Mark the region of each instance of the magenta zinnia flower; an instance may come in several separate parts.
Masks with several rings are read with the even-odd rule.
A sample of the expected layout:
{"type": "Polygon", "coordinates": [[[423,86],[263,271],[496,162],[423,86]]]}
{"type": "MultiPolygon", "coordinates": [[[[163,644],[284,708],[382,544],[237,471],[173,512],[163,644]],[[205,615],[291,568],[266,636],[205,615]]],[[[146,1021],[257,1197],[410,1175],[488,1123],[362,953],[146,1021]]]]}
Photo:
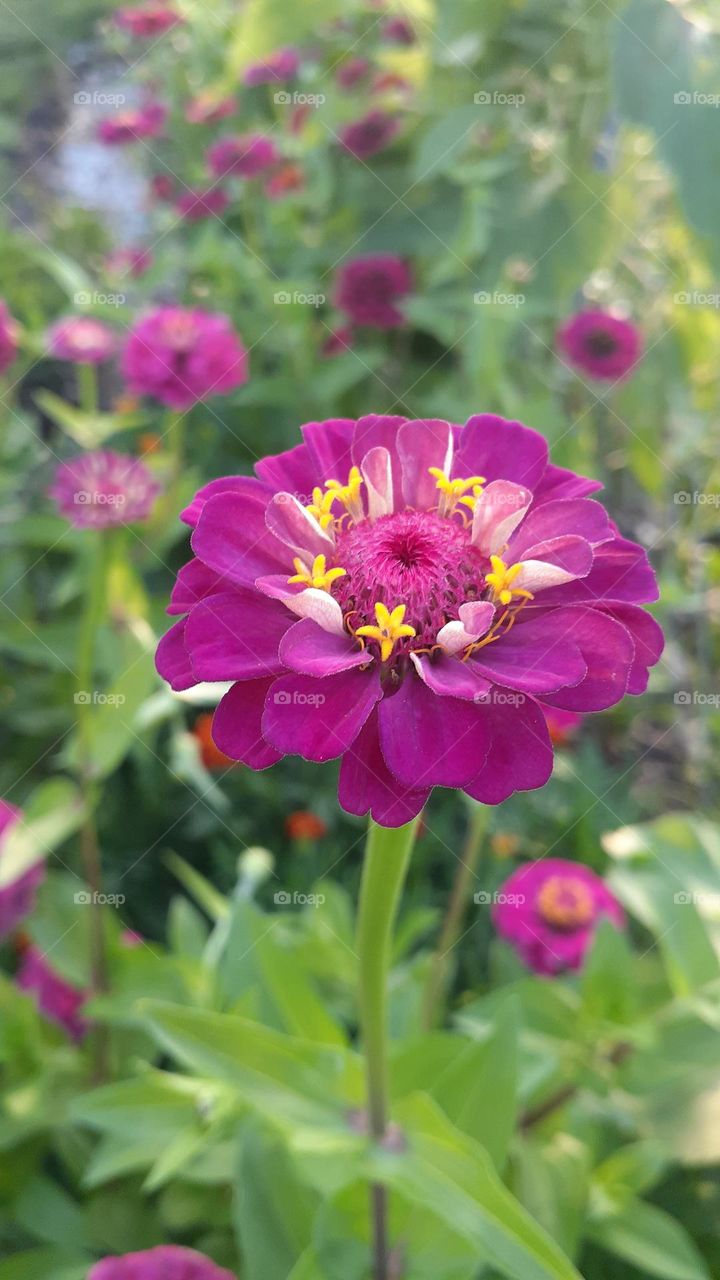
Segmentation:
{"type": "Polygon", "coordinates": [[[600,309],[588,309],[571,316],[559,330],[557,339],[559,347],[573,366],[598,380],[618,381],[627,377],[639,361],[642,351],[642,337],[639,330],[631,322],[600,309]]]}
{"type": "Polygon", "coordinates": [[[263,172],[278,161],[280,157],[273,140],[263,134],[247,134],[220,139],[208,150],[207,159],[210,170],[215,177],[239,176],[245,178],[252,178],[263,172]]]}
{"type": "Polygon", "coordinates": [[[346,126],[340,131],[339,138],[344,149],[357,158],[363,160],[370,158],[390,145],[400,129],[400,123],[397,118],[379,110],[373,110],[361,119],[346,126]]]}
{"type": "Polygon", "coordinates": [[[139,320],[132,331],[123,355],[123,372],[132,394],[151,396],[171,408],[183,410],[212,395],[225,394],[246,382],[248,375],[247,351],[226,316],[195,309],[160,307],[139,320]]]}
{"type": "Polygon", "coordinates": [[[389,41],[407,46],[413,45],[416,40],[415,30],[407,19],[399,16],[387,19],[382,28],[382,34],[383,38],[389,41]]]}
{"type": "Polygon", "coordinates": [[[79,528],[105,528],[127,524],[147,519],[161,487],[142,460],[108,450],[84,453],[58,466],[50,493],[57,503],[60,513],[79,528]]]}
{"type": "MultiPolygon", "coordinates": [[[[44,864],[40,862],[30,868],[9,884],[0,889],[0,938],[4,938],[14,930],[17,926],[34,908],[37,889],[44,877],[44,864]]],[[[5,801],[0,799],[0,861],[1,863],[4,842],[10,830],[22,817],[21,810],[5,801]]]]}
{"type": "Polygon", "coordinates": [[[296,76],[300,65],[300,58],[297,50],[291,47],[285,47],[250,65],[246,70],[243,78],[246,86],[251,87],[268,83],[285,83],[296,76]]]}
{"type": "Polygon", "coordinates": [[[86,1280],[235,1280],[234,1274],[220,1267],[210,1259],[194,1250],[176,1245],[161,1245],[147,1250],[114,1257],[106,1257],[92,1266],[86,1280]]]}
{"type": "Polygon", "coordinates": [[[539,788],[551,774],[553,756],[542,705],[585,711],[600,710],[646,688],[648,669],[663,647],[660,628],[638,605],[657,597],[655,579],[643,549],[619,536],[602,506],[588,497],[599,484],[549,464],[545,439],[520,424],[486,414],[472,417],[463,429],[443,421],[374,416],[306,424],[303,445],[256,464],[257,478],[229,477],[209,482],[181,516],[192,528],[193,559],[179,572],[169,611],[182,616],[158,648],[158,671],[178,691],[202,681],[235,681],[215,712],[212,736],[222,752],[262,770],[288,753],[318,762],[341,758],[339,800],[347,811],[393,827],[419,811],[433,786],[461,788],[478,801],[497,804],[516,790],[539,788]]]}
{"type": "Polygon", "coordinates": [[[137,38],[149,38],[161,35],[182,21],[176,10],[167,4],[148,2],[139,7],[122,7],[115,12],[114,19],[117,26],[137,38]]]}
{"type": "Polygon", "coordinates": [[[551,975],[580,968],[601,918],[606,917],[619,929],[625,924],[625,916],[621,905],[597,875],[587,867],[567,860],[550,857],[520,866],[503,885],[493,908],[493,921],[499,933],[514,947],[525,965],[536,973],[551,975]]]}
{"type": "Polygon", "coordinates": [[[19,988],[31,994],[39,1011],[45,1018],[61,1027],[72,1040],[79,1041],[85,1036],[88,1027],[80,1012],[88,994],[71,985],[52,968],[39,948],[31,944],[25,948],[15,980],[19,988]]]}
{"type": "Polygon", "coordinates": [[[230,200],[226,192],[219,188],[215,187],[206,189],[197,189],[188,191],[181,196],[176,205],[177,212],[184,220],[193,222],[213,217],[219,217],[228,207],[230,200]]]}
{"type": "Polygon", "coordinates": [[[122,145],[147,138],[157,137],[162,134],[167,116],[167,109],[160,102],[150,102],[141,107],[128,109],[113,116],[104,118],[98,125],[98,139],[109,145],[122,145]]]}
{"type": "Polygon", "coordinates": [[[0,375],[4,373],[17,357],[17,324],[4,301],[0,299],[0,375]]]}
{"type": "Polygon", "coordinates": [[[61,319],[50,328],[47,335],[48,350],[54,357],[80,364],[98,364],[107,360],[115,353],[117,346],[116,333],[101,321],[90,316],[75,315],[61,319]]]}
{"type": "Polygon", "coordinates": [[[368,59],[356,55],[341,63],[336,72],[336,81],[339,87],[346,90],[350,90],[367,78],[371,65],[368,59]]]}
{"type": "Polygon", "coordinates": [[[352,260],[338,270],[335,303],[355,324],[384,329],[400,327],[405,323],[405,317],[395,304],[412,292],[413,283],[410,268],[401,258],[391,254],[368,255],[352,260]]]}

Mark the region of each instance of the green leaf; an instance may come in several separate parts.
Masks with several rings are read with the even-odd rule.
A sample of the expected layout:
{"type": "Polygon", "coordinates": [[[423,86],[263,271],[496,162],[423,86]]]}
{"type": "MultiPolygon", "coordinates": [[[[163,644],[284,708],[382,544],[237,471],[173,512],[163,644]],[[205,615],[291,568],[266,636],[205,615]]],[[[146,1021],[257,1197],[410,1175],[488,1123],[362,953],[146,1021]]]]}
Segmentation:
{"type": "Polygon", "coordinates": [[[604,919],[600,923],[582,971],[581,984],[584,1012],[592,1018],[622,1025],[631,1024],[637,1011],[638,993],[634,980],[632,952],[625,935],[615,928],[609,920],[604,919]]]}
{"type": "Polygon", "coordinates": [[[42,389],[34,392],[34,399],[38,406],[80,446],[85,449],[96,449],[112,436],[120,432],[138,427],[147,420],[147,415],[138,414],[128,415],[95,413],[91,414],[82,411],[48,390],[42,389]]]}
{"type": "MultiPolygon", "coordinates": [[[[96,779],[104,778],[116,769],[129,751],[140,739],[134,722],[142,706],[154,688],[157,680],[153,652],[144,642],[135,643],[128,665],[92,707],[88,716],[87,741],[87,754],[92,763],[92,776],[96,779]]],[[[80,739],[77,733],[68,747],[66,761],[77,768],[80,755],[80,739]]],[[[91,691],[83,691],[89,699],[92,695],[91,691]]]]}
{"type": "Polygon", "coordinates": [[[504,1165],[510,1140],[514,1131],[518,1108],[518,1089],[517,1003],[511,999],[500,1009],[491,1033],[484,1042],[470,1043],[440,1075],[430,1092],[456,1126],[481,1144],[499,1169],[504,1165]]]}
{"type": "Polygon", "coordinates": [[[46,1177],[38,1176],[30,1181],[23,1189],[14,1206],[14,1214],[17,1224],[32,1236],[42,1241],[69,1250],[90,1246],[81,1208],[57,1183],[46,1177]]]}
{"type": "Polygon", "coordinates": [[[175,852],[167,851],[163,857],[165,863],[178,880],[213,921],[225,920],[230,914],[230,903],[211,883],[175,852]]]}
{"type": "Polygon", "coordinates": [[[701,1255],[691,1238],[679,1222],[657,1207],[637,1200],[623,1209],[620,1213],[591,1224],[588,1230],[588,1237],[610,1253],[631,1263],[634,1267],[662,1280],[710,1280],[709,1272],[701,1255]]]}
{"type": "Polygon", "coordinates": [[[248,1120],[243,1126],[240,1136],[234,1214],[247,1280],[285,1280],[310,1242],[311,1225],[317,1209],[317,1196],[301,1183],[285,1147],[266,1127],[254,1120],[248,1120]]]}
{"type": "Polygon", "coordinates": [[[84,818],[86,810],[81,793],[76,785],[65,777],[44,782],[34,791],[21,819],[10,828],[3,840],[3,855],[0,861],[0,888],[13,881],[31,866],[44,859],[78,829],[84,818]]]}
{"type": "Polygon", "coordinates": [[[54,1248],[25,1251],[11,1255],[0,1261],[0,1280],[86,1280],[88,1270],[93,1260],[90,1255],[66,1254],[54,1248]]]}

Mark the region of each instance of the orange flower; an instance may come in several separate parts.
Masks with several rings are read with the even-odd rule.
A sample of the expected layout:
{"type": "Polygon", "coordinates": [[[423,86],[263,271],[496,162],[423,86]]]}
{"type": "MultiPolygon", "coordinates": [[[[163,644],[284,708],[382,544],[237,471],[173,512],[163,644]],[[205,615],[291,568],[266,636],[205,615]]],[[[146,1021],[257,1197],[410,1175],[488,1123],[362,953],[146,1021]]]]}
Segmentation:
{"type": "Polygon", "coordinates": [[[116,397],[113,403],[113,409],[116,414],[131,414],[137,412],[139,406],[139,402],[138,398],[127,393],[122,393],[116,397]]]}
{"type": "Polygon", "coordinates": [[[140,433],[137,441],[138,447],[138,451],[141,455],[145,455],[157,452],[161,446],[161,437],[156,433],[150,432],[140,433]]]}
{"type": "Polygon", "coordinates": [[[237,767],[238,762],[225,755],[216,745],[212,737],[211,729],[213,718],[213,713],[204,713],[197,718],[192,731],[198,743],[201,759],[205,768],[210,771],[224,770],[230,767],[237,767]]]}
{"type": "Polygon", "coordinates": [[[285,821],[285,828],[288,835],[292,840],[301,841],[320,839],[327,833],[327,826],[317,815],[310,811],[299,810],[289,814],[285,821]]]}
{"type": "Polygon", "coordinates": [[[492,837],[490,842],[492,851],[497,858],[509,858],[515,855],[519,851],[520,843],[518,836],[511,833],[499,832],[492,837]]]}

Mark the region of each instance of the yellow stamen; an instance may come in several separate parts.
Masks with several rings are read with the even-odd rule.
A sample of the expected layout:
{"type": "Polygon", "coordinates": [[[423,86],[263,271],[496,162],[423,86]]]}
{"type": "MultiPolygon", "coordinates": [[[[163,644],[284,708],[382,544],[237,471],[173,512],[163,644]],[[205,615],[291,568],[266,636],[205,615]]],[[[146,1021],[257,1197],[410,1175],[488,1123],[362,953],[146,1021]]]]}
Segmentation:
{"type": "Polygon", "coordinates": [[[382,662],[389,660],[396,642],[404,637],[413,637],[417,634],[415,628],[403,622],[407,608],[404,604],[398,605],[390,612],[383,602],[376,602],[375,607],[377,625],[366,625],[358,628],[355,634],[377,641],[380,645],[382,662]]]}
{"type": "Polygon", "coordinates": [[[306,566],[300,558],[294,558],[293,562],[296,572],[294,576],[288,578],[288,583],[300,583],[313,588],[329,592],[334,581],[346,574],[347,570],[338,566],[327,571],[325,555],[321,554],[314,558],[312,569],[308,570],[306,566]]]}
{"type": "Polygon", "coordinates": [[[312,496],[313,500],[305,509],[318,523],[323,530],[334,522],[334,517],[332,513],[331,508],[336,496],[334,493],[324,493],[320,487],[314,487],[312,496]]]}
{"type": "Polygon", "coordinates": [[[325,497],[330,500],[330,505],[336,498],[343,505],[354,520],[360,520],[364,518],[364,514],[360,497],[360,493],[363,483],[361,472],[357,466],[352,466],[349,473],[347,484],[343,485],[333,478],[325,482],[328,493],[325,497]]]}
{"type": "Polygon", "coordinates": [[[491,555],[492,572],[485,575],[485,581],[492,588],[494,600],[504,605],[509,605],[514,598],[533,599],[532,593],[525,589],[511,586],[523,567],[520,561],[508,567],[499,556],[491,555]]]}
{"type": "Polygon", "coordinates": [[[478,476],[451,480],[442,469],[435,467],[429,467],[429,472],[436,482],[436,487],[440,493],[438,509],[438,515],[447,516],[451,515],[458,503],[462,503],[472,510],[481,492],[486,477],[478,476]]]}

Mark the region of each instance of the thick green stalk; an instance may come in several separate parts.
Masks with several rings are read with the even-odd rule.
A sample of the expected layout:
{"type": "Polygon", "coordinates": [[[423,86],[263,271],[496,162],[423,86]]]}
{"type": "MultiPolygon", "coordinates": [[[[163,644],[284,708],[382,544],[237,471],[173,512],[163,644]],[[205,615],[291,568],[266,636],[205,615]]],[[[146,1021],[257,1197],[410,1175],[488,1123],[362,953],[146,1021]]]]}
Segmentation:
{"type": "MultiPolygon", "coordinates": [[[[382,1140],[387,1129],[389,1088],[387,1050],[387,979],[390,964],[393,928],[416,834],[418,819],[402,827],[391,829],[381,827],[370,820],[364,863],[358,915],[357,948],[360,960],[360,1011],[363,1048],[366,1066],[369,1132],[376,1141],[382,1140]]],[[[388,1280],[387,1198],[384,1186],[376,1185],[371,1188],[371,1212],[373,1235],[374,1280],[388,1280]]]]}
{"type": "Polygon", "coordinates": [[[89,415],[97,414],[99,406],[99,381],[97,365],[86,363],[76,365],[80,406],[85,413],[89,415]]]}

